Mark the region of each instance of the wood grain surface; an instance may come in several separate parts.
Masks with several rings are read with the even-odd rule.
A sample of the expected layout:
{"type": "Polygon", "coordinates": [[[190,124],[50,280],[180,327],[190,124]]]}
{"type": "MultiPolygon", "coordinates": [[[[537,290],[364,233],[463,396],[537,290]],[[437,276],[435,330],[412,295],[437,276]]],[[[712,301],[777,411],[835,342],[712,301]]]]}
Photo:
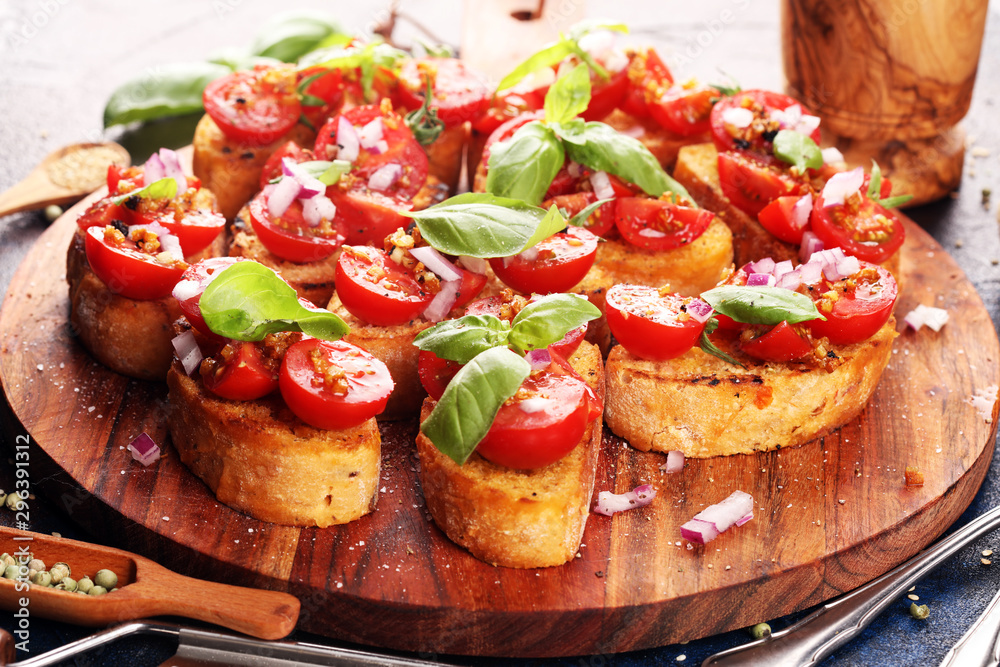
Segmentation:
{"type": "Polygon", "coordinates": [[[383,478],[378,509],[346,527],[300,529],[261,523],[219,504],[166,445],[162,460],[147,469],[132,460],[124,446],[143,430],[165,445],[165,386],[123,378],[93,362],[68,330],[66,286],[60,269],[76,216],[71,210],[42,236],[16,273],[0,314],[0,372],[9,403],[31,440],[31,475],[36,492],[46,494],[88,530],[188,575],[224,582],[288,591],[301,600],[300,628],[333,637],[391,648],[465,654],[539,656],[595,654],[657,646],[745,626],[820,602],[872,579],[920,550],[954,522],[971,500],[988,468],[997,427],[1000,346],[982,301],[957,265],[928,235],[908,220],[903,262],[905,290],[898,307],[903,314],[919,303],[948,308],[952,320],[940,331],[903,331],[896,340],[893,358],[872,401],[859,418],[826,438],[777,452],[688,462],[682,474],[660,473],[663,456],[635,451],[606,431],[595,490],[625,491],[647,481],[658,490],[653,505],[612,517],[590,516],[579,557],[563,567],[526,571],[495,568],[478,561],[447,540],[430,521],[419,490],[414,445],[416,422],[383,423],[383,478]],[[755,519],[703,547],[691,547],[678,535],[681,523],[738,488],[755,496],[755,519]],[[922,469],[925,486],[906,489],[902,470],[909,464],[922,469]]]}

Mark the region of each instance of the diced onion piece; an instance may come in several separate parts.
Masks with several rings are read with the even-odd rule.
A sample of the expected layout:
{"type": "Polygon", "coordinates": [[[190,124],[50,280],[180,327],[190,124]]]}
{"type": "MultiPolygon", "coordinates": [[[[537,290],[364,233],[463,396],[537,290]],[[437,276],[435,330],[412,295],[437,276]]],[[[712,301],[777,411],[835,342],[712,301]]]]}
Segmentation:
{"type": "Polygon", "coordinates": [[[284,177],[293,179],[300,184],[300,189],[298,198],[303,200],[312,198],[319,194],[325,193],[327,186],[317,179],[304,171],[295,161],[288,157],[282,158],[282,171],[284,177]]]}
{"type": "Polygon", "coordinates": [[[748,275],[747,280],[747,286],[752,287],[758,287],[762,286],[771,287],[775,286],[776,281],[774,276],[769,273],[766,274],[762,273],[753,273],[748,275]]]}
{"type": "Polygon", "coordinates": [[[281,179],[267,197],[268,214],[273,218],[277,218],[283,215],[294,200],[298,198],[301,186],[294,178],[286,177],[281,179]]]}
{"type": "Polygon", "coordinates": [[[774,260],[768,257],[749,264],[748,267],[748,273],[769,274],[774,270],[775,264],[774,260]]]}
{"type": "MultiPolygon", "coordinates": [[[[823,250],[823,242],[816,236],[814,232],[808,230],[804,232],[799,257],[801,262],[806,263],[814,253],[823,250]]],[[[804,283],[809,281],[804,278],[804,283]]]]}
{"type": "Polygon", "coordinates": [[[741,526],[753,519],[754,517],[752,510],[746,514],[742,517],[736,521],[734,525],[737,527],[741,526]]]}
{"type": "Polygon", "coordinates": [[[474,257],[466,255],[462,255],[457,258],[462,267],[471,272],[481,275],[486,275],[489,264],[487,259],[474,257]]]}
{"type": "Polygon", "coordinates": [[[655,497],[656,492],[650,484],[637,486],[633,491],[617,494],[606,491],[601,491],[598,496],[598,500],[593,511],[598,514],[609,516],[619,512],[650,504],[655,497]]]}
{"type": "Polygon", "coordinates": [[[754,119],[754,113],[749,109],[738,107],[731,107],[724,110],[722,114],[722,119],[724,123],[738,129],[742,129],[751,125],[754,119]]]}
{"type": "Polygon", "coordinates": [[[927,306],[920,304],[903,318],[906,324],[915,330],[918,330],[925,325],[937,332],[949,321],[949,313],[944,309],[927,306]]]}
{"type": "Polygon", "coordinates": [[[528,414],[533,414],[542,411],[546,409],[555,403],[554,399],[538,396],[522,400],[518,405],[519,409],[528,414]]]}
{"type": "Polygon", "coordinates": [[[748,494],[741,491],[736,491],[722,501],[710,506],[697,514],[689,521],[681,526],[681,533],[684,538],[703,545],[734,525],[742,525],[753,518],[753,498],[748,494]]]}
{"type": "Polygon", "coordinates": [[[828,280],[835,281],[851,276],[858,272],[861,268],[859,260],[853,256],[844,256],[839,258],[828,268],[824,269],[824,274],[828,280]]]}
{"type": "Polygon", "coordinates": [[[429,321],[434,322],[439,322],[446,318],[456,302],[462,281],[460,280],[449,280],[441,283],[441,288],[423,312],[423,316],[429,321]]]}
{"type": "Polygon", "coordinates": [[[184,301],[197,295],[203,291],[203,287],[199,281],[195,280],[185,279],[178,282],[174,287],[171,294],[177,301],[184,301]]]}
{"type": "Polygon", "coordinates": [[[378,144],[377,143],[383,139],[383,124],[382,117],[379,116],[362,127],[358,133],[360,145],[362,148],[370,149],[378,144]]]}
{"type": "Polygon", "coordinates": [[[569,162],[566,166],[567,172],[570,176],[574,178],[578,178],[581,174],[581,168],[579,163],[573,162],[569,162]]]}
{"type": "Polygon", "coordinates": [[[686,305],[686,312],[695,320],[704,323],[709,319],[714,311],[712,307],[706,302],[700,299],[695,299],[690,303],[686,305]]]}
{"type": "Polygon", "coordinates": [[[799,121],[792,129],[795,131],[808,136],[812,134],[819,126],[821,121],[820,117],[806,114],[802,114],[799,121]]]}
{"type": "Polygon", "coordinates": [[[542,370],[546,369],[550,365],[552,360],[548,348],[539,348],[530,351],[526,354],[525,359],[530,364],[532,371],[542,370]]]}
{"type": "Polygon", "coordinates": [[[594,30],[582,36],[578,42],[579,48],[596,58],[601,58],[608,51],[614,48],[616,39],[614,33],[609,30],[594,30]]]}
{"type": "Polygon", "coordinates": [[[835,147],[829,147],[821,150],[821,153],[824,164],[832,165],[845,163],[845,158],[841,151],[835,147]]]}
{"type": "Polygon", "coordinates": [[[403,169],[400,164],[392,163],[384,165],[370,175],[368,182],[368,189],[385,192],[401,178],[403,174],[403,169]]]}
{"type": "Polygon", "coordinates": [[[133,458],[145,466],[148,466],[160,459],[160,449],[158,446],[147,433],[143,432],[129,443],[128,448],[131,452],[133,458]]]}
{"type": "Polygon", "coordinates": [[[775,286],[781,288],[792,290],[796,290],[803,282],[800,269],[795,269],[783,274],[779,277],[776,280],[775,286]]]}
{"type": "Polygon", "coordinates": [[[777,279],[781,278],[784,275],[793,271],[793,266],[791,260],[785,260],[775,264],[774,268],[771,273],[777,279]]]}
{"type": "Polygon", "coordinates": [[[536,246],[533,246],[521,252],[518,256],[525,261],[530,262],[535,261],[538,257],[539,251],[536,246]]]}
{"type": "Polygon", "coordinates": [[[179,194],[187,190],[187,180],[180,162],[180,158],[176,152],[167,148],[161,148],[158,153],[160,159],[164,167],[164,176],[175,179],[179,194]]]}
{"type": "Polygon", "coordinates": [[[443,281],[461,281],[462,275],[460,271],[446,258],[441,253],[431,246],[423,246],[421,247],[413,248],[409,250],[410,255],[419,261],[423,263],[425,267],[436,275],[443,281]]]}
{"type": "Polygon", "coordinates": [[[692,519],[681,526],[681,536],[685,539],[700,544],[705,544],[716,538],[720,534],[712,523],[707,522],[696,519],[692,519]]]}
{"type": "Polygon", "coordinates": [[[372,147],[368,149],[371,153],[376,155],[384,153],[388,151],[388,145],[387,141],[383,140],[379,140],[372,147]]]}
{"type": "Polygon", "coordinates": [[[662,238],[667,236],[666,232],[647,227],[642,228],[644,229],[639,230],[638,235],[649,238],[662,238]]]}
{"type": "Polygon", "coordinates": [[[681,472],[683,470],[685,459],[683,452],[676,450],[672,450],[668,452],[666,462],[659,469],[669,473],[681,472]]]}
{"type": "Polygon", "coordinates": [[[864,171],[860,166],[853,170],[834,174],[825,185],[822,192],[825,207],[843,204],[846,198],[856,192],[862,187],[864,180],[864,171]]]}
{"type": "Polygon", "coordinates": [[[163,252],[169,252],[175,259],[182,260],[184,259],[184,254],[178,237],[169,233],[164,235],[160,235],[158,238],[163,252]]]}
{"type": "Polygon", "coordinates": [[[338,152],[336,159],[352,162],[358,157],[360,148],[360,141],[357,133],[354,127],[344,116],[340,116],[337,129],[337,138],[338,152]]]}
{"type": "MultiPolygon", "coordinates": [[[[193,332],[189,330],[174,337],[171,342],[178,359],[182,364],[186,374],[190,376],[200,365],[203,358],[202,353],[193,332]]],[[[187,281],[193,284],[195,281],[187,281]]]]}
{"type": "Polygon", "coordinates": [[[626,53],[622,50],[618,48],[613,48],[605,54],[603,66],[610,72],[619,72],[629,64],[629,59],[626,53]]]}
{"type": "Polygon", "coordinates": [[[337,209],[335,204],[325,195],[319,195],[303,201],[303,217],[309,226],[316,227],[320,225],[323,220],[332,220],[335,218],[337,209]]]}
{"type": "Polygon", "coordinates": [[[166,174],[165,167],[159,155],[155,153],[147,160],[144,166],[143,179],[143,186],[147,186],[165,177],[166,174]]]}
{"type": "Polygon", "coordinates": [[[590,176],[590,182],[593,188],[594,193],[598,199],[611,199],[615,197],[615,192],[611,184],[608,174],[603,171],[597,171],[590,176]]]}
{"type": "Polygon", "coordinates": [[[792,216],[791,221],[796,229],[804,229],[809,222],[811,212],[813,208],[813,198],[811,193],[807,193],[796,202],[792,209],[792,216]]]}
{"type": "Polygon", "coordinates": [[[801,282],[808,285],[812,285],[818,282],[822,276],[822,264],[818,263],[808,263],[800,265],[799,269],[801,282]]]}

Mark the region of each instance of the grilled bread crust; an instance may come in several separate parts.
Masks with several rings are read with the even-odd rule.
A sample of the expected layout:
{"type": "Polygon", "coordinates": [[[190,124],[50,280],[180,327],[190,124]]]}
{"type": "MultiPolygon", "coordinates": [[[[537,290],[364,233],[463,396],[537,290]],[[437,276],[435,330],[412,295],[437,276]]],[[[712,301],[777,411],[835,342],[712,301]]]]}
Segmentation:
{"type": "Polygon", "coordinates": [[[617,345],[611,352],[606,363],[607,395],[604,419],[609,428],[639,450],[665,452],[678,449],[688,457],[699,458],[764,451],[801,444],[828,433],[855,418],[865,406],[891,356],[892,340],[897,336],[893,317],[870,340],[861,343],[829,347],[844,362],[832,371],[796,363],[779,364],[758,361],[727,348],[726,352],[736,356],[747,368],[741,369],[695,348],[675,359],[659,362],[641,360],[617,345]]]}
{"type": "MultiPolygon", "coordinates": [[[[417,449],[420,460],[420,480],[427,506],[435,522],[451,540],[470,551],[475,557],[495,565],[516,568],[534,568],[561,565],[576,556],[589,512],[602,434],[601,420],[591,422],[577,447],[562,459],[543,468],[532,470],[516,470],[496,465],[474,453],[464,465],[460,466],[443,454],[421,433],[417,438],[417,449]]],[[[584,343],[569,361],[599,396],[603,396],[603,377],[600,352],[595,346],[584,343]]],[[[435,402],[428,397],[422,408],[421,421],[430,414],[435,402]]]]}
{"type": "Polygon", "coordinates": [[[429,175],[439,182],[445,185],[450,193],[456,193],[461,175],[466,146],[469,141],[470,133],[470,124],[466,122],[450,128],[445,129],[434,142],[424,147],[428,157],[429,175]]]}
{"type": "Polygon", "coordinates": [[[354,520],[372,511],[377,503],[380,468],[381,440],[375,419],[371,418],[360,425],[346,430],[320,430],[307,425],[295,417],[277,394],[253,401],[231,401],[217,397],[206,390],[200,380],[188,377],[176,360],[168,372],[169,401],[168,426],[172,442],[181,459],[213,492],[219,501],[263,521],[287,525],[324,527],[354,520]]]}

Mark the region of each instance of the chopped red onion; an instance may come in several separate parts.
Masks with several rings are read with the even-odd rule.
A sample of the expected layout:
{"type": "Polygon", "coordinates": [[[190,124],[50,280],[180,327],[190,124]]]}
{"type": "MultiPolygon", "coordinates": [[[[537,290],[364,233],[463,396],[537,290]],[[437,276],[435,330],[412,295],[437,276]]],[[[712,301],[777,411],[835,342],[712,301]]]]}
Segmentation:
{"type": "Polygon", "coordinates": [[[611,72],[619,72],[629,65],[630,60],[626,53],[622,50],[618,48],[613,48],[604,55],[604,65],[607,70],[611,72]]]}
{"type": "Polygon", "coordinates": [[[779,277],[776,280],[775,286],[783,289],[796,290],[802,283],[802,275],[800,269],[794,269],[794,270],[784,273],[779,277]]]}
{"type": "Polygon", "coordinates": [[[320,225],[323,220],[332,220],[335,218],[337,209],[335,204],[325,195],[319,195],[303,201],[303,217],[308,224],[312,227],[316,227],[320,225]]]}
{"type": "Polygon", "coordinates": [[[320,194],[325,193],[327,186],[317,179],[304,171],[295,161],[288,157],[282,158],[282,171],[284,177],[293,179],[301,186],[298,195],[299,199],[307,200],[320,194]]]}
{"type": "Polygon", "coordinates": [[[343,115],[338,119],[337,136],[338,153],[336,159],[344,160],[352,163],[358,156],[360,148],[360,141],[357,132],[351,123],[343,115]]]}
{"type": "Polygon", "coordinates": [[[864,180],[864,171],[860,166],[853,170],[834,174],[825,185],[822,192],[825,207],[843,204],[846,198],[856,192],[862,187],[864,180]]]}
{"type": "Polygon", "coordinates": [[[383,139],[383,124],[382,117],[380,115],[362,127],[358,133],[360,146],[367,149],[370,149],[383,139]]]}
{"type": "Polygon", "coordinates": [[[293,178],[286,178],[281,179],[267,197],[268,212],[272,218],[277,218],[283,215],[291,204],[298,196],[302,186],[293,178]]]}
{"type": "Polygon", "coordinates": [[[833,164],[844,163],[845,159],[841,151],[835,147],[829,147],[821,150],[821,154],[823,159],[824,164],[833,164]]]}
{"type": "Polygon", "coordinates": [[[776,281],[774,276],[769,273],[768,274],[760,273],[750,273],[747,278],[747,286],[752,287],[757,287],[762,286],[771,287],[775,286],[776,281]]]}
{"type": "Polygon", "coordinates": [[[525,357],[533,371],[544,370],[551,364],[552,360],[551,355],[548,348],[540,348],[529,351],[525,356],[525,357]]]}
{"type": "Polygon", "coordinates": [[[804,229],[809,222],[812,209],[813,209],[813,198],[811,193],[807,193],[796,202],[792,209],[791,221],[797,230],[804,229]]]}
{"type": "Polygon", "coordinates": [[[457,300],[462,281],[460,280],[450,280],[442,282],[440,291],[435,296],[425,309],[423,315],[428,321],[435,322],[440,322],[446,318],[457,300]]]}
{"type": "Polygon", "coordinates": [[[715,538],[720,534],[712,523],[707,522],[696,519],[691,519],[680,527],[681,537],[697,544],[705,544],[715,538]]]}
{"type": "MultiPolygon", "coordinates": [[[[200,365],[203,358],[202,352],[192,331],[186,331],[174,337],[171,342],[178,359],[182,364],[186,374],[190,376],[200,365]]],[[[188,281],[194,284],[194,281],[188,281]]]]}
{"type": "Polygon", "coordinates": [[[685,459],[683,452],[676,450],[672,450],[668,452],[666,462],[659,469],[669,473],[681,472],[683,470],[685,459]]]}
{"type": "Polygon", "coordinates": [[[746,514],[742,517],[736,521],[734,525],[737,527],[741,526],[753,519],[754,517],[752,510],[746,514]]]}
{"type": "Polygon", "coordinates": [[[134,231],[141,230],[156,234],[162,251],[170,253],[174,258],[183,260],[184,256],[178,237],[165,227],[158,223],[153,223],[134,225],[128,227],[128,236],[131,238],[134,231]]]}
{"type": "Polygon", "coordinates": [[[804,232],[799,256],[800,261],[804,263],[808,261],[814,253],[823,249],[823,242],[816,236],[814,232],[808,230],[804,232]]]}
{"type": "Polygon", "coordinates": [[[539,253],[537,246],[533,246],[519,253],[518,257],[528,262],[536,261],[539,253]]]}
{"type": "Polygon", "coordinates": [[[925,325],[937,332],[949,321],[949,313],[944,309],[927,306],[920,304],[903,318],[906,324],[915,330],[918,330],[925,325]]]}
{"type": "Polygon", "coordinates": [[[741,525],[753,518],[753,498],[748,494],[741,491],[734,491],[731,495],[722,501],[710,506],[696,515],[681,527],[682,537],[702,544],[706,543],[734,525],[741,525]]]}
{"type": "Polygon", "coordinates": [[[384,153],[388,151],[388,144],[386,140],[380,140],[368,150],[373,154],[380,154],[384,153]]]}
{"type": "Polygon", "coordinates": [[[485,275],[489,266],[488,260],[466,255],[459,255],[458,260],[462,267],[471,272],[481,275],[485,275]]]}
{"type": "Polygon", "coordinates": [[[775,267],[775,263],[773,259],[769,257],[767,257],[751,263],[747,265],[747,273],[768,274],[772,273],[775,267]]]}
{"type": "Polygon", "coordinates": [[[608,174],[603,171],[597,171],[591,175],[589,179],[594,192],[598,199],[613,199],[615,196],[615,192],[611,184],[608,174]]]}
{"type": "Polygon", "coordinates": [[[175,151],[162,147],[159,151],[159,156],[164,166],[164,173],[165,177],[174,178],[177,184],[178,192],[184,192],[187,188],[187,180],[180,162],[179,156],[175,151]]]}
{"type": "Polygon", "coordinates": [[[538,396],[522,400],[518,405],[519,409],[528,414],[533,414],[542,411],[546,409],[555,403],[554,399],[538,396]]]}
{"type": "Polygon", "coordinates": [[[738,129],[746,128],[751,125],[754,119],[754,113],[749,109],[738,107],[731,107],[724,110],[722,114],[722,119],[724,123],[738,129]]]}
{"type": "Polygon", "coordinates": [[[143,432],[131,441],[127,447],[131,453],[133,458],[144,466],[148,466],[160,459],[160,449],[158,446],[147,433],[143,432]]]}
{"type": "Polygon", "coordinates": [[[782,129],[788,129],[806,135],[810,135],[819,127],[820,121],[820,117],[804,114],[801,106],[795,103],[784,110],[776,109],[772,109],[770,113],[770,118],[779,122],[782,129]]]}
{"type": "Polygon", "coordinates": [[[579,39],[578,44],[579,48],[586,52],[595,58],[599,59],[603,57],[607,51],[613,49],[616,41],[614,33],[609,30],[595,30],[586,34],[579,39]]]}
{"type": "Polygon", "coordinates": [[[143,186],[147,186],[165,177],[165,167],[159,155],[155,153],[147,160],[144,166],[143,179],[143,186]]]}
{"type": "Polygon", "coordinates": [[[822,276],[822,264],[819,262],[808,262],[799,266],[800,279],[802,284],[812,285],[818,282],[822,276]]]}
{"type": "Polygon", "coordinates": [[[793,271],[793,266],[791,260],[785,260],[775,264],[774,268],[771,273],[777,280],[784,275],[793,271]]]}
{"type": "Polygon", "coordinates": [[[711,316],[714,311],[712,307],[706,302],[700,299],[694,299],[691,303],[687,304],[686,309],[691,318],[699,322],[706,322],[711,316]]]}
{"type": "Polygon", "coordinates": [[[370,175],[367,185],[369,189],[379,191],[385,192],[401,178],[403,174],[403,170],[400,164],[392,163],[384,165],[370,175]]]}
{"type": "Polygon", "coordinates": [[[578,178],[581,174],[581,168],[579,163],[574,162],[570,161],[566,166],[567,172],[570,176],[574,178],[578,178]]]}
{"type": "Polygon", "coordinates": [[[446,258],[441,253],[431,246],[424,246],[420,247],[409,249],[409,254],[425,265],[425,267],[436,275],[443,281],[461,281],[462,275],[460,271],[446,258]]]}
{"type": "Polygon", "coordinates": [[[861,268],[859,260],[853,256],[845,256],[840,258],[831,266],[823,270],[828,280],[835,281],[851,276],[858,272],[861,268]]]}
{"type": "Polygon", "coordinates": [[[594,513],[610,516],[619,512],[650,504],[655,497],[656,491],[648,484],[637,486],[633,491],[617,494],[602,490],[598,495],[598,500],[594,508],[594,513]]]}

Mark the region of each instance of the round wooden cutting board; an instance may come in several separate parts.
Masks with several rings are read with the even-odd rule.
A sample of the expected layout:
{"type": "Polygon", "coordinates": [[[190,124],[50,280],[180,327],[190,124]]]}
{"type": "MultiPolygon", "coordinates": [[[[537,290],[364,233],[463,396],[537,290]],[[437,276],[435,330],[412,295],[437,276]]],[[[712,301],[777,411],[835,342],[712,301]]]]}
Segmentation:
{"type": "Polygon", "coordinates": [[[30,437],[32,487],[66,509],[73,519],[100,538],[152,558],[185,574],[218,581],[290,591],[303,601],[300,628],[340,639],[398,649],[478,655],[553,656],[615,652],[667,644],[745,626],[809,606],[867,582],[919,551],[953,523],[970,502],[987,471],[997,428],[1000,346],[986,309],[962,271],[934,240],[910,221],[903,253],[903,292],[896,312],[905,314],[919,303],[947,308],[952,319],[940,332],[901,330],[888,368],[870,404],[858,419],[831,435],[799,447],[761,454],[689,461],[683,472],[669,475],[658,470],[665,456],[637,452],[606,431],[595,489],[622,492],[648,481],[658,491],[653,505],[609,517],[591,514],[578,557],[564,566],[540,570],[499,569],[477,561],[445,538],[429,518],[418,484],[414,422],[383,424],[383,474],[377,511],[349,525],[325,529],[301,529],[261,523],[220,504],[167,446],[165,385],[128,380],[94,363],[70,332],[63,262],[79,206],[54,224],[31,251],[14,278],[0,314],[0,373],[8,401],[21,425],[11,422],[5,433],[30,437]],[[739,489],[754,495],[755,519],[702,547],[682,541],[678,527],[696,513],[739,489]],[[133,461],[125,445],[144,430],[163,446],[164,458],[147,469],[133,461]],[[924,487],[906,489],[902,471],[911,464],[924,473],[924,487]]]}

